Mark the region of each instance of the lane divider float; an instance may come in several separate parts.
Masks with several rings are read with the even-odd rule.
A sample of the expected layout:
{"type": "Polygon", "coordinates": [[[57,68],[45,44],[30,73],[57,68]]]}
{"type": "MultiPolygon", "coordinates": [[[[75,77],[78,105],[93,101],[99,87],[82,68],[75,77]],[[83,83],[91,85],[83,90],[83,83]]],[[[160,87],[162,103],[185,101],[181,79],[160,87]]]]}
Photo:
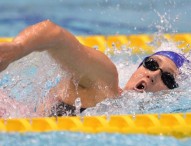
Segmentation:
{"type": "MultiPolygon", "coordinates": [[[[105,36],[101,35],[83,36],[76,36],[77,39],[83,44],[90,47],[95,48],[101,51],[101,52],[105,52],[108,47],[112,54],[112,49],[115,48],[119,49],[119,50],[123,48],[130,49],[132,50],[132,54],[138,54],[143,52],[146,53],[151,54],[155,48],[149,44],[154,41],[154,35],[150,34],[141,34],[137,35],[111,35],[105,36]]],[[[184,52],[188,52],[190,50],[191,40],[191,34],[187,33],[184,33],[180,34],[165,34],[163,35],[163,39],[165,39],[169,41],[176,42],[178,47],[179,48],[183,50],[184,52]]],[[[13,38],[9,38],[3,37],[5,38],[0,38],[0,43],[3,42],[8,42],[12,41],[13,38]]]]}
{"type": "Polygon", "coordinates": [[[133,134],[140,134],[165,135],[169,135],[179,137],[191,136],[191,113],[175,113],[171,114],[148,114],[126,115],[122,115],[100,116],[68,117],[55,117],[47,118],[49,117],[35,118],[29,118],[7,119],[0,119],[0,132],[22,132],[20,133],[29,132],[40,132],[61,131],[80,132],[96,134],[101,132],[110,133],[133,134]]]}

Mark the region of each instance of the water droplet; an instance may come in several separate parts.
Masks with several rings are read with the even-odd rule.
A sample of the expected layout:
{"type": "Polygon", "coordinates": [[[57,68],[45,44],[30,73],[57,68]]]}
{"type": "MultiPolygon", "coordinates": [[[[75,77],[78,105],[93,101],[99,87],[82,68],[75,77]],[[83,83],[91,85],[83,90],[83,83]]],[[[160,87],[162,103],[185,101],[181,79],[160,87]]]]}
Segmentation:
{"type": "Polygon", "coordinates": [[[79,97],[77,98],[76,98],[74,106],[76,107],[76,115],[79,115],[80,113],[80,109],[82,105],[81,102],[81,98],[79,97]]]}

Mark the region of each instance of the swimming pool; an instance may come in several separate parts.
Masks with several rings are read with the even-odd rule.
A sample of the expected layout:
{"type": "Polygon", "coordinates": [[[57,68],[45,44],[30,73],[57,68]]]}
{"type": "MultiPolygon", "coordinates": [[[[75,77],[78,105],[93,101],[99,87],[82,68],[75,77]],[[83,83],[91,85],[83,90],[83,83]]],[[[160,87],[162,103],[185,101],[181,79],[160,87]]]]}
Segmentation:
{"type": "MultiPolygon", "coordinates": [[[[100,1],[92,1],[92,2],[83,0],[71,1],[62,0],[56,1],[49,0],[45,1],[30,1],[28,0],[14,1],[9,0],[0,2],[1,10],[1,18],[0,35],[5,37],[14,36],[22,29],[29,25],[45,19],[50,19],[58,24],[67,28],[75,34],[78,35],[91,35],[100,34],[104,35],[119,34],[129,34],[150,33],[154,33],[158,32],[163,33],[185,32],[189,33],[191,30],[188,18],[190,7],[190,1],[182,0],[162,2],[158,0],[139,2],[133,0],[126,2],[125,0],[118,2],[112,0],[100,1]]],[[[147,145],[190,145],[190,139],[183,139],[179,140],[171,137],[157,136],[134,135],[110,134],[99,134],[95,135],[78,133],[53,132],[53,133],[29,134],[1,134],[1,145],[10,145],[18,143],[18,145],[28,145],[32,143],[36,145],[42,145],[45,140],[47,145],[77,145],[97,145],[102,143],[105,145],[142,145],[143,141],[147,145]],[[71,138],[71,142],[67,140],[71,138]],[[97,139],[101,139],[98,143],[97,139]]],[[[42,94],[52,86],[58,82],[62,74],[57,66],[53,63],[50,65],[57,70],[48,72],[48,76],[41,78],[42,73],[51,66],[46,66],[45,58],[50,59],[44,54],[32,54],[29,58],[35,55],[35,59],[31,60],[31,62],[23,66],[23,60],[15,65],[21,65],[17,69],[13,66],[5,72],[3,80],[7,83],[6,88],[12,95],[18,99],[26,98],[28,96],[33,97],[42,94]],[[41,86],[40,91],[34,93],[33,91],[41,86]],[[17,94],[21,89],[25,89],[21,94],[17,94]],[[31,84],[38,80],[39,82],[33,85],[31,84]],[[21,76],[24,83],[23,82],[19,82],[21,76]],[[40,70],[40,69],[43,65],[45,67],[40,70]],[[42,59],[41,59],[43,55],[44,62],[42,59]],[[38,65],[40,61],[42,64],[38,65]],[[29,79],[30,77],[34,80],[29,79]]],[[[156,95],[140,96],[134,100],[117,100],[114,102],[109,101],[103,102],[97,109],[97,107],[92,111],[88,111],[87,115],[100,115],[106,112],[108,115],[113,114],[123,114],[129,113],[133,114],[140,113],[187,112],[190,112],[190,91],[184,92],[186,90],[182,90],[178,97],[176,95],[179,91],[170,93],[171,98],[167,97],[162,99],[154,100],[148,102],[148,97],[158,96],[159,98],[162,94],[156,95]],[[145,103],[149,105],[144,108],[139,108],[145,103]],[[118,110],[113,110],[110,106],[118,107],[118,110]],[[125,109],[122,103],[129,107],[125,109]],[[181,97],[182,100],[177,100],[181,97]]],[[[128,52],[124,52],[111,56],[113,60],[117,65],[122,76],[128,69],[133,67],[135,69],[138,63],[136,61],[138,56],[132,56],[128,52]],[[132,60],[131,64],[126,64],[125,58],[131,58],[132,60]],[[122,62],[119,58],[123,58],[122,62]]],[[[122,86],[124,77],[123,76],[120,80],[122,86]]],[[[33,98],[29,98],[28,102],[33,98]]],[[[191,82],[186,82],[187,84],[191,82]]]]}

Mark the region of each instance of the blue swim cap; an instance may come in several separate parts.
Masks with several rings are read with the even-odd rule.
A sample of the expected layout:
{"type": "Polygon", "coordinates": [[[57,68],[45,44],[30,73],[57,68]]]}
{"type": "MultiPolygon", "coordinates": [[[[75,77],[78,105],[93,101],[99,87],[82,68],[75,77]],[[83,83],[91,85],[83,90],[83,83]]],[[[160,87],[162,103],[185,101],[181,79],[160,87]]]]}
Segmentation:
{"type": "Polygon", "coordinates": [[[172,51],[161,51],[157,52],[150,56],[157,55],[161,55],[167,57],[173,61],[177,67],[178,68],[180,68],[184,63],[185,62],[189,62],[182,54],[176,53],[172,51]]]}

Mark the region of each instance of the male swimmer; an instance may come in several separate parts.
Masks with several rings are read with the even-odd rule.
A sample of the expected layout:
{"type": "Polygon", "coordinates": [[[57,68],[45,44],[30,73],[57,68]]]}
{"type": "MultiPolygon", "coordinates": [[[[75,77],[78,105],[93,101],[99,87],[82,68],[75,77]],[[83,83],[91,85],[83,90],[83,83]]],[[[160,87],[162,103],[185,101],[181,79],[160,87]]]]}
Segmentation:
{"type": "Polygon", "coordinates": [[[186,60],[183,56],[177,53],[169,51],[164,51],[158,52],[148,57],[146,57],[131,77],[123,89],[119,88],[118,81],[118,73],[116,67],[108,57],[104,54],[81,44],[79,42],[71,33],[48,20],[44,21],[29,27],[24,30],[10,43],[0,43],[0,71],[4,70],[10,63],[27,55],[34,51],[42,51],[47,50],[50,55],[60,64],[62,68],[70,73],[70,77],[66,79],[62,79],[58,85],[50,90],[49,94],[44,102],[37,109],[37,113],[41,116],[50,116],[75,115],[75,109],[74,105],[77,98],[80,97],[81,101],[81,107],[80,111],[83,111],[85,108],[92,107],[107,98],[113,98],[119,96],[123,91],[132,90],[139,92],[155,92],[163,90],[173,89],[178,87],[176,80],[179,70],[178,70],[186,60]]]}

